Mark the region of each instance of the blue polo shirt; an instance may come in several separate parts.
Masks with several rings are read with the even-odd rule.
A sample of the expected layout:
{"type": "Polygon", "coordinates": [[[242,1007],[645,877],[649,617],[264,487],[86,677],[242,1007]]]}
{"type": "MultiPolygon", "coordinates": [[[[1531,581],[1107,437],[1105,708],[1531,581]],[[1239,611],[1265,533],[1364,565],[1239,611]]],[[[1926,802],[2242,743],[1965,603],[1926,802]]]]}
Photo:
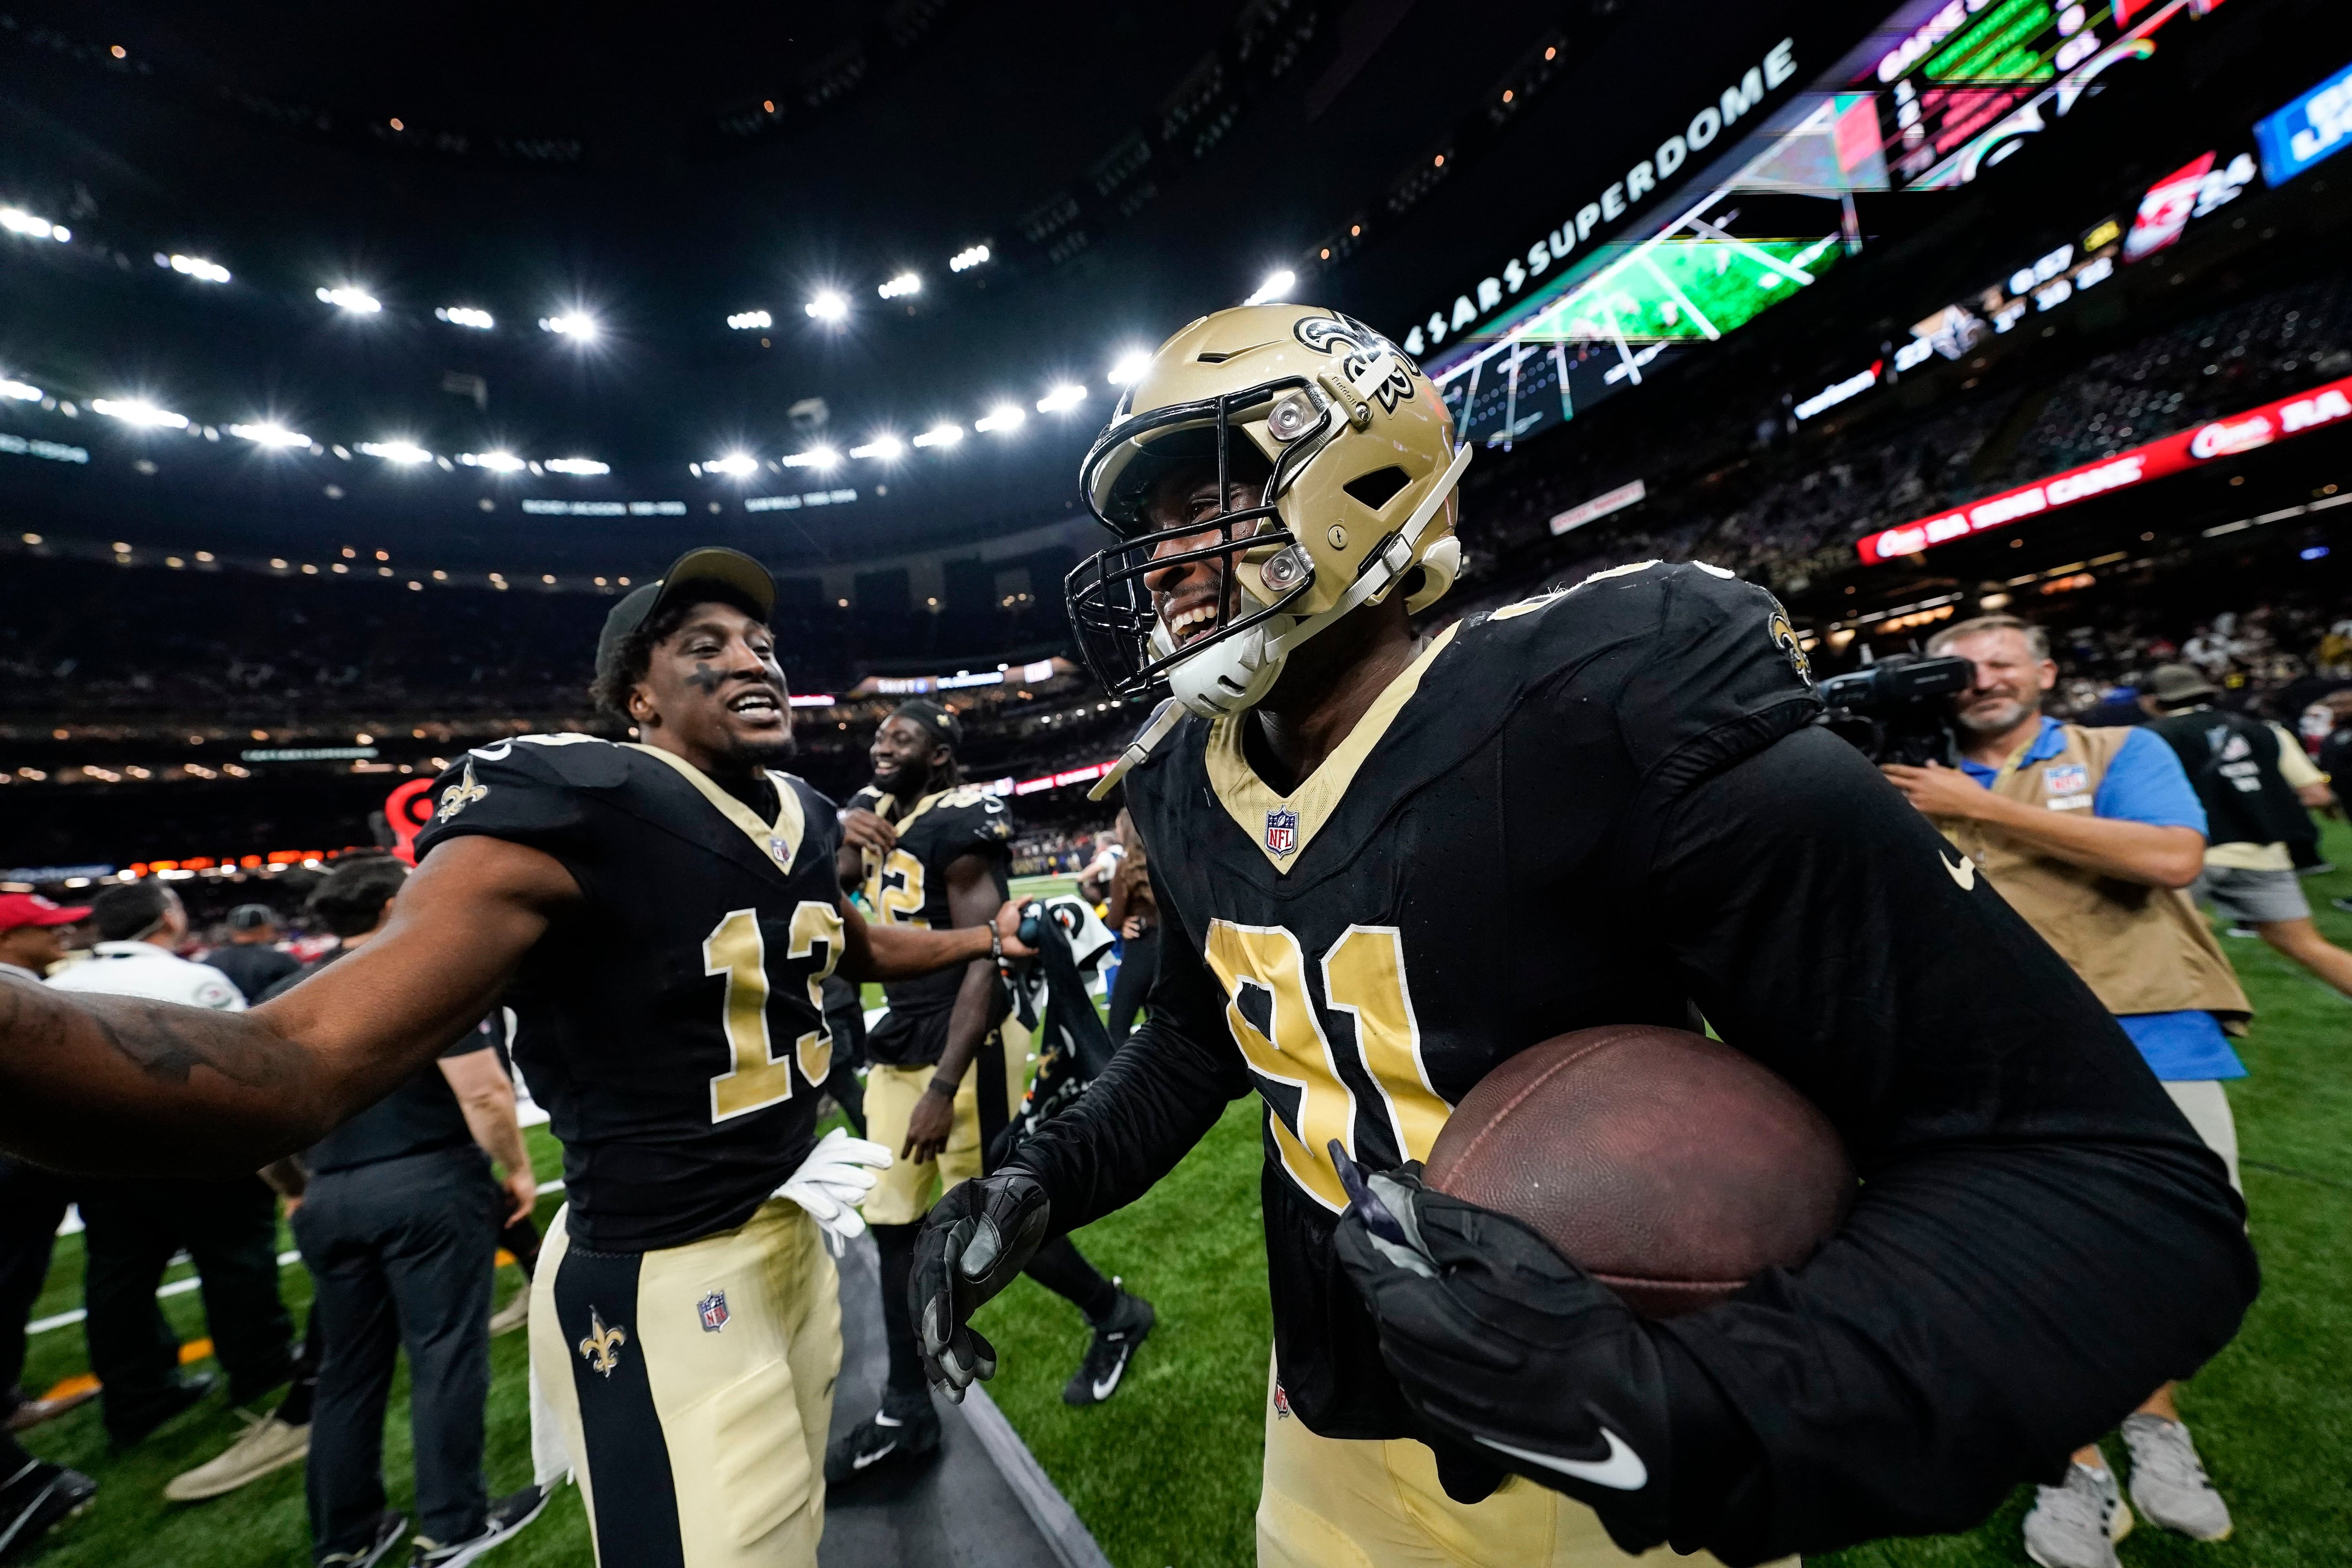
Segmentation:
{"type": "MultiPolygon", "coordinates": [[[[2155,732],[2136,728],[2117,751],[2094,795],[2092,809],[2095,816],[2209,832],[2205,812],[2175,752],[2155,732]]],[[[2215,1016],[2201,1010],[2119,1016],[2118,1020],[2160,1080],[2198,1081],[2245,1077],[2247,1070],[2230,1045],[2215,1016]]],[[[2038,735],[2017,763],[2021,771],[2060,755],[2065,743],[2059,721],[2044,716],[2038,735]]],[[[1969,776],[1990,790],[2000,770],[1963,757],[1960,764],[1969,776]]]]}

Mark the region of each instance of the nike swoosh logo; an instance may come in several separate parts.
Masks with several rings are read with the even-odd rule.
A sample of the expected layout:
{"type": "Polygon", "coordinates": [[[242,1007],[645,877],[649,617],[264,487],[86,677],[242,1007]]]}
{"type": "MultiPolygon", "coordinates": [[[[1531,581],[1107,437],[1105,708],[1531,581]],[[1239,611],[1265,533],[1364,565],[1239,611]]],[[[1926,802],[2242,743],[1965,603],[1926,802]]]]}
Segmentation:
{"type": "Polygon", "coordinates": [[[1614,1432],[1603,1426],[1601,1431],[1609,1449],[1606,1458],[1597,1461],[1580,1461],[1517,1447],[1482,1437],[1477,1441],[1499,1452],[1543,1467],[1579,1480],[1613,1489],[1627,1491],[1639,1490],[1647,1484],[1648,1473],[1643,1458],[1614,1432]]]}
{"type": "Polygon", "coordinates": [[[1122,1351],[1119,1360],[1106,1378],[1095,1382],[1092,1385],[1093,1397],[1097,1402],[1105,1400],[1113,1393],[1123,1376],[1124,1368],[1131,1354],[1131,1351],[1122,1351]]]}
{"type": "Polygon", "coordinates": [[[893,1452],[898,1445],[897,1440],[893,1441],[874,1452],[853,1456],[853,1469],[861,1471],[872,1464],[878,1461],[893,1452]]]}
{"type": "Polygon", "coordinates": [[[1964,890],[1972,890],[1977,874],[1977,868],[1971,859],[1963,855],[1957,863],[1944,858],[1939,851],[1939,858],[1953,879],[1964,890]]]}

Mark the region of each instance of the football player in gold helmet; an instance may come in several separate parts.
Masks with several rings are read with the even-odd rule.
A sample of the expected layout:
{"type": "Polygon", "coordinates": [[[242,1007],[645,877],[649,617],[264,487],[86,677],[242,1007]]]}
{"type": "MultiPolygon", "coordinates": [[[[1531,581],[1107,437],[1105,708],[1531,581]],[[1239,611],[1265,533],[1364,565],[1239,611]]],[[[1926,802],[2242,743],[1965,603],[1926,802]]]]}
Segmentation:
{"type": "Polygon", "coordinates": [[[1257,1548],[1261,1565],[1583,1564],[1671,1544],[1744,1563],[1874,1537],[1963,1529],[2227,1342],[2255,1288],[2255,1266],[2227,1179],[2090,992],[1860,757],[1824,729],[1803,656],[1770,594],[1707,565],[1641,563],[1449,625],[1414,623],[1456,574],[1455,486],[1468,459],[1440,393],[1380,334],[1329,310],[1276,304],[1222,310],[1178,331],[1131,386],[1082,468],[1087,499],[1116,541],[1071,576],[1070,611],[1096,671],[1118,694],[1172,693],[1118,766],[1150,864],[1164,933],[1150,1016],[1079,1104],[932,1210],[918,1250],[916,1300],[934,1383],[954,1394],[995,1363],[969,1318],[1042,1243],[1135,1199],[1252,1089],[1265,1102],[1264,1212],[1276,1328],[1257,1548]],[[1419,1164],[1461,1097],[1501,1060],[1559,1034],[1606,1024],[1691,1026],[1701,1013],[1725,1040],[1775,1069],[1824,1110],[1864,1177],[1845,1223],[1811,1259],[1687,1316],[1651,1321],[1516,1221],[1423,1187],[1419,1164]],[[1471,920],[1501,895],[1510,921],[1471,920]]]}

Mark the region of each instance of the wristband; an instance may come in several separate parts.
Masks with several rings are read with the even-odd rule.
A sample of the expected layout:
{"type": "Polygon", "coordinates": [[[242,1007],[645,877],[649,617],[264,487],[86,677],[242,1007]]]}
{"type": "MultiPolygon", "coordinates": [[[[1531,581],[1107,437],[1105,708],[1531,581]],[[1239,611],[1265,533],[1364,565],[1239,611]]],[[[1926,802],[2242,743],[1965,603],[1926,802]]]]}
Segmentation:
{"type": "Polygon", "coordinates": [[[1002,965],[1003,959],[1002,934],[992,919],[988,927],[990,937],[992,960],[1002,965]]]}
{"type": "Polygon", "coordinates": [[[927,1091],[939,1094],[951,1100],[955,1098],[960,1086],[940,1077],[935,1077],[927,1086],[927,1091]]]}

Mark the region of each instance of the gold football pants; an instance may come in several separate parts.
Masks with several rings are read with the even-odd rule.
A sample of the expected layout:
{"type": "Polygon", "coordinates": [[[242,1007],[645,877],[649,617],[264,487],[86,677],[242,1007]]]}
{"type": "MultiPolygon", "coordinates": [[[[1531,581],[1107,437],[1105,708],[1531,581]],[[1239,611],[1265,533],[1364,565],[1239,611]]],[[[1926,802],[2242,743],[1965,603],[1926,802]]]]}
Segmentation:
{"type": "MultiPolygon", "coordinates": [[[[1572,1499],[1515,1475],[1479,1504],[1458,1504],[1444,1493],[1430,1448],[1414,1440],[1343,1440],[1322,1437],[1307,1430],[1276,1396],[1278,1383],[1269,1374],[1263,1485],[1256,1522],[1258,1568],[1622,1568],[1632,1563],[1715,1564],[1709,1553],[1680,1558],[1664,1545],[1633,1559],[1612,1543],[1595,1512],[1572,1499]]],[[[1774,1568],[1795,1568],[1793,1558],[1774,1568]]]]}
{"type": "MultiPolygon", "coordinates": [[[[944,1191],[982,1173],[982,1148],[977,1104],[981,1062],[976,1058],[961,1080],[954,1102],[954,1121],[949,1141],[935,1161],[919,1163],[900,1158],[913,1109],[938,1071],[934,1066],[897,1067],[878,1063],[869,1068],[866,1082],[866,1137],[888,1149],[894,1160],[859,1207],[864,1219],[873,1225],[906,1225],[920,1221],[944,1191]]],[[[1017,1111],[1025,1092],[1028,1033],[1010,1018],[1002,1026],[1008,1116],[1017,1111]]]]}
{"type": "Polygon", "coordinates": [[[816,1226],[796,1204],[771,1199],[741,1226],[677,1247],[638,1253],[595,1253],[570,1243],[565,1209],[551,1223],[535,1277],[530,1326],[531,1360],[543,1394],[555,1411],[588,1510],[599,1563],[607,1568],[814,1568],[824,1509],[824,1460],[841,1346],[836,1274],[816,1226]]]}

